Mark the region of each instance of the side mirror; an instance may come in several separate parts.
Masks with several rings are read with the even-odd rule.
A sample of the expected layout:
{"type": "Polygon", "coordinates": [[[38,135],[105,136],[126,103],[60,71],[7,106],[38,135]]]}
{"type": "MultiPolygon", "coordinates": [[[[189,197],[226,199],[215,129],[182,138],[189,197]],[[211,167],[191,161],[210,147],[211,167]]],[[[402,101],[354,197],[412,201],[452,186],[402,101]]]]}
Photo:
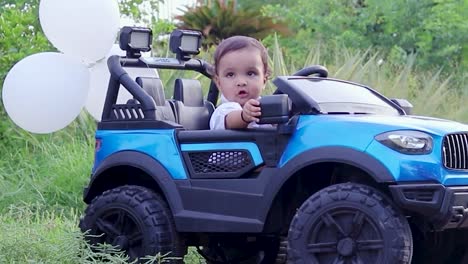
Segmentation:
{"type": "Polygon", "coordinates": [[[288,122],[290,109],[289,104],[289,97],[285,94],[278,94],[276,95],[272,95],[262,96],[260,100],[260,105],[262,114],[259,119],[260,119],[259,124],[280,124],[288,122]]]}
{"type": "Polygon", "coordinates": [[[412,110],[413,106],[410,102],[405,99],[402,99],[392,98],[391,101],[396,104],[401,108],[404,110],[407,115],[411,115],[412,114],[412,110]]]}

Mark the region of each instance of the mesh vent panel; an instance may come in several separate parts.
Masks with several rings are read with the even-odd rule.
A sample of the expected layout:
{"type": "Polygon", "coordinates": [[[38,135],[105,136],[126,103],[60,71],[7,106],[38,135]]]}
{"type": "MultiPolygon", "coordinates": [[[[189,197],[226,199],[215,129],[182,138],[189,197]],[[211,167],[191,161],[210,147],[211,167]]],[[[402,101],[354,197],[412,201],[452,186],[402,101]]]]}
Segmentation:
{"type": "Polygon", "coordinates": [[[235,173],[245,168],[253,165],[249,154],[247,151],[237,150],[233,150],[231,151],[225,151],[203,152],[192,152],[188,153],[189,158],[194,172],[198,174],[215,173],[235,173]]]}

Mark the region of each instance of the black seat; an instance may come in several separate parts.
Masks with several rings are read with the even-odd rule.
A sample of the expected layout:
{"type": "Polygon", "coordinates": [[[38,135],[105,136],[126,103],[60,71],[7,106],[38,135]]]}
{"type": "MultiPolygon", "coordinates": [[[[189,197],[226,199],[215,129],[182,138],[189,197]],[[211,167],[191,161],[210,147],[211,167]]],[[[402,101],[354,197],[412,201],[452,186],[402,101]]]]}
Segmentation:
{"type": "Polygon", "coordinates": [[[199,81],[194,79],[176,79],[174,90],[174,100],[176,115],[178,119],[178,123],[188,130],[204,130],[209,129],[209,122],[214,109],[214,107],[212,103],[203,99],[203,94],[201,85],[199,81]]]}
{"type": "Polygon", "coordinates": [[[176,117],[174,111],[174,106],[172,102],[166,100],[164,91],[162,83],[159,78],[147,77],[137,77],[136,81],[143,89],[147,93],[154,99],[156,106],[156,120],[165,120],[175,122],[177,122],[176,117]]]}

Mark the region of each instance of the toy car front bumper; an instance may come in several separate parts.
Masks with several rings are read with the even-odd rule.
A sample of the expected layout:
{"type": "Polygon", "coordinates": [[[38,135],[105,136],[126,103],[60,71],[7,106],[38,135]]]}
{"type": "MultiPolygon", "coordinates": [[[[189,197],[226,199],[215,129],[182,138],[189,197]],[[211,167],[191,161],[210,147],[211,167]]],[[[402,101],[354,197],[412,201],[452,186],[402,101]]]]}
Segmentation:
{"type": "Polygon", "coordinates": [[[419,215],[431,222],[436,230],[441,230],[455,228],[468,228],[468,186],[447,187],[440,184],[401,184],[389,186],[394,202],[401,208],[411,214],[419,215]]]}

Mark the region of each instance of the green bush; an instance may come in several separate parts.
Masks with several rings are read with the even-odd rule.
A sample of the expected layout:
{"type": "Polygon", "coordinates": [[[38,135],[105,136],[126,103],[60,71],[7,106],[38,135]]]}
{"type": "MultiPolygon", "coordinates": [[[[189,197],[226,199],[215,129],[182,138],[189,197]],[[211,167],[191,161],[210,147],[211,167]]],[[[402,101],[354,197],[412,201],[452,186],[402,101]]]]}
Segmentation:
{"type": "Polygon", "coordinates": [[[456,0],[396,0],[392,1],[366,0],[355,1],[339,0],[322,1],[318,0],[299,0],[291,4],[280,4],[266,6],[263,10],[265,14],[283,14],[289,24],[297,34],[294,38],[284,38],[280,41],[288,50],[294,61],[303,61],[301,54],[309,49],[310,45],[319,42],[332,46],[343,45],[349,48],[362,50],[372,47],[382,51],[382,55],[401,55],[418,54],[417,64],[427,69],[444,66],[451,67],[458,66],[467,67],[468,53],[468,23],[466,23],[466,10],[468,10],[468,2],[456,0]]]}
{"type": "MultiPolygon", "coordinates": [[[[405,10],[393,9],[404,1],[334,1],[298,0],[298,4],[279,10],[292,21],[297,33],[294,37],[286,38],[271,36],[264,40],[270,51],[273,76],[290,74],[307,65],[314,64],[323,64],[330,70],[330,76],[367,84],[390,97],[407,98],[413,103],[415,114],[434,116],[468,122],[466,73],[441,73],[439,60],[443,57],[449,65],[456,65],[461,45],[462,61],[467,57],[465,25],[459,22],[461,10],[466,10],[466,1],[460,6],[461,1],[444,1],[428,7],[419,5],[433,1],[406,1],[411,9],[405,10]],[[415,67],[428,56],[433,56],[436,69],[425,70],[415,67]],[[405,36],[396,42],[387,33],[393,31],[391,24],[405,36]],[[427,15],[414,14],[414,19],[407,20],[403,18],[419,11],[416,7],[421,8],[427,15]],[[417,56],[409,51],[413,40],[417,40],[417,56]],[[431,33],[429,37],[417,31],[424,25],[431,33]],[[448,24],[440,25],[446,18],[448,24]],[[412,25],[414,30],[408,29],[412,25]]],[[[13,263],[99,263],[102,259],[112,263],[124,263],[127,257],[104,245],[99,252],[92,252],[84,242],[77,226],[79,217],[85,205],[82,200],[83,187],[87,184],[93,162],[95,121],[85,112],[66,129],[49,135],[34,135],[24,131],[13,124],[0,109],[0,223],[0,262],[13,263]]],[[[13,64],[29,54],[53,49],[40,31],[36,13],[38,0],[24,1],[7,1],[17,6],[5,5],[0,6],[0,77],[1,81],[13,64]]],[[[208,88],[208,81],[198,73],[167,71],[161,71],[160,75],[168,89],[166,93],[168,97],[172,94],[173,79],[182,76],[203,80],[203,87],[208,88]]],[[[185,263],[205,263],[191,248],[185,263]]],[[[213,54],[211,50],[200,55],[210,61],[213,54]]],[[[270,6],[263,11],[272,11],[280,6],[270,6]]],[[[274,88],[270,81],[268,87],[270,93],[274,88]]],[[[158,25],[163,32],[168,25],[158,25]]],[[[275,1],[282,4],[287,1],[275,1]]]]}
{"type": "Polygon", "coordinates": [[[209,47],[220,42],[224,39],[236,35],[244,35],[256,38],[261,39],[274,32],[278,32],[287,35],[290,33],[285,25],[269,16],[265,16],[257,9],[246,9],[238,7],[236,1],[230,0],[219,0],[215,1],[211,1],[207,4],[193,7],[186,7],[184,14],[176,17],[180,22],[178,26],[182,28],[195,29],[200,30],[205,37],[204,41],[205,47],[209,47]]]}

